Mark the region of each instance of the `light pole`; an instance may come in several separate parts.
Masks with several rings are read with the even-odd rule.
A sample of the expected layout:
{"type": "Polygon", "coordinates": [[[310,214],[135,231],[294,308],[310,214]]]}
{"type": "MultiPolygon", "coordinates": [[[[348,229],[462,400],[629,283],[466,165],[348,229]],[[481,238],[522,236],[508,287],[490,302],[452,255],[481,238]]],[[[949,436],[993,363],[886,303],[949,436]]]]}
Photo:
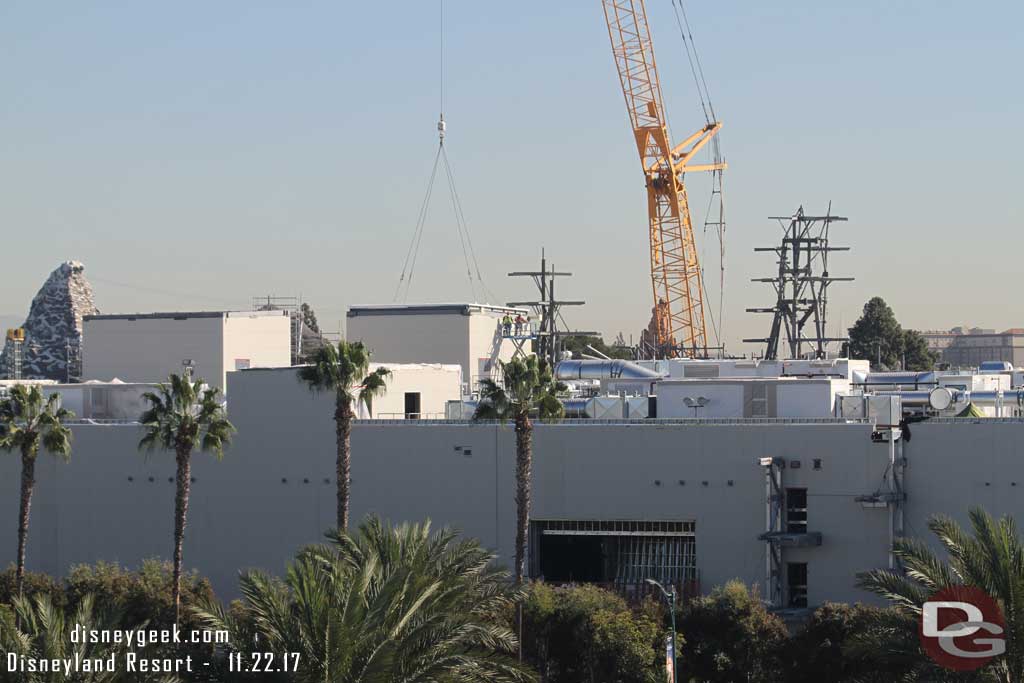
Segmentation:
{"type": "Polygon", "coordinates": [[[649,584],[658,588],[668,604],[670,609],[671,625],[671,642],[672,665],[672,679],[673,683],[678,683],[676,645],[676,636],[675,613],[676,595],[674,591],[666,590],[664,586],[656,580],[648,578],[644,581],[649,584]]]}

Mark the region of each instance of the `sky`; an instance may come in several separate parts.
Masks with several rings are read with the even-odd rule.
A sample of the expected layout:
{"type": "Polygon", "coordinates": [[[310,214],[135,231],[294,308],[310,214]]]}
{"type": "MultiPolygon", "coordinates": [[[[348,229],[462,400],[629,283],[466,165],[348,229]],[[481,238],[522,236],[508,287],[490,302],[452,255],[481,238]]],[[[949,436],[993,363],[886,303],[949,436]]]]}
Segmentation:
{"type": "MultiPolygon", "coordinates": [[[[0,324],[19,324],[47,274],[64,259],[82,260],[102,312],[246,308],[254,295],[300,296],[314,307],[324,328],[338,331],[351,304],[392,303],[434,160],[441,95],[440,2],[48,2],[4,0],[0,4],[0,324]]],[[[1019,265],[1023,248],[1019,159],[1024,158],[1022,3],[906,0],[743,2],[685,1],[690,23],[722,130],[727,210],[725,292],[718,291],[717,238],[703,233],[706,180],[688,176],[712,309],[724,302],[723,338],[732,353],[759,350],[738,340],[766,334],[770,320],[743,310],[773,303],[770,289],[749,279],[773,274],[772,258],[751,249],[776,244],[781,230],[766,217],[832,208],[850,220],[833,230],[833,242],[853,248],[832,258],[831,273],[857,279],[831,289],[830,330],[851,325],[870,296],[883,296],[906,328],[935,329],[964,324],[1001,329],[1024,324],[1019,265]]],[[[444,6],[444,111],[448,126],[446,148],[484,283],[496,302],[530,298],[532,286],[505,274],[537,266],[542,247],[556,268],[574,272],[558,293],[588,304],[565,315],[572,326],[630,338],[647,324],[651,306],[644,184],[598,0],[495,2],[445,1],[444,6]]],[[[438,180],[430,202],[409,302],[473,299],[445,181],[438,180]]],[[[673,137],[680,140],[704,123],[670,0],[646,2],[673,137]]]]}

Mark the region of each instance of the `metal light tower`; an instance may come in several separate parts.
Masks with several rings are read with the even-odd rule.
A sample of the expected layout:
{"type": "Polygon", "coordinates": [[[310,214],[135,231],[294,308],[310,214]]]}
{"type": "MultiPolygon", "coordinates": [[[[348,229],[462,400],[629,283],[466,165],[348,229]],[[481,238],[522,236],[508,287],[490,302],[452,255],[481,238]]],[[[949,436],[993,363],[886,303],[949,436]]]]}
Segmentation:
{"type": "Polygon", "coordinates": [[[851,281],[855,278],[834,277],[830,275],[828,260],[831,252],[848,251],[850,247],[837,247],[829,245],[829,233],[832,223],[848,221],[845,217],[831,215],[830,208],[824,216],[807,216],[801,206],[794,215],[786,217],[771,217],[783,227],[783,238],[777,247],[754,248],[756,252],[771,252],[777,255],[778,271],[776,277],[754,278],[753,282],[770,283],[778,296],[775,305],[767,308],[747,308],[747,312],[773,314],[772,328],[768,337],[742,340],[746,342],[766,344],[764,359],[778,360],[780,343],[784,334],[788,348],[789,358],[801,358],[810,353],[815,358],[825,358],[827,344],[834,342],[846,342],[847,337],[828,337],[826,329],[827,295],[829,284],[839,281],[851,281]]]}

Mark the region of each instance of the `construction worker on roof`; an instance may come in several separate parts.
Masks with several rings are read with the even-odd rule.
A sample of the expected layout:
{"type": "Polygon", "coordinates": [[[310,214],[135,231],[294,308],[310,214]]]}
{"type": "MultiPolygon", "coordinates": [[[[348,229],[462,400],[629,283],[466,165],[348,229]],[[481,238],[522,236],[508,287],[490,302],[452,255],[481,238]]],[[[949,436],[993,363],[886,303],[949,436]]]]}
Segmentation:
{"type": "Polygon", "coordinates": [[[511,336],[512,318],[507,312],[501,320],[503,336],[511,336]]]}
{"type": "Polygon", "coordinates": [[[523,330],[523,326],[525,322],[525,320],[521,314],[517,314],[517,315],[514,321],[515,323],[515,332],[516,336],[521,336],[523,330]]]}

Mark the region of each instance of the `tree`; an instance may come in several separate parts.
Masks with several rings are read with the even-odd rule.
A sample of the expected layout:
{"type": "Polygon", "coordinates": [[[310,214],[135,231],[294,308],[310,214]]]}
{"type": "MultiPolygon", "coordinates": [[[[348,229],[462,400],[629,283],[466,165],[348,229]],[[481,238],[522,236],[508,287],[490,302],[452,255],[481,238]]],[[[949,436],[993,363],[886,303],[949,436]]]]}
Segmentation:
{"type": "Polygon", "coordinates": [[[302,322],[308,329],[315,333],[320,333],[320,329],[318,323],[315,313],[310,305],[306,303],[302,303],[300,307],[300,311],[302,322]]]}
{"type": "MultiPolygon", "coordinates": [[[[491,419],[513,419],[515,423],[516,445],[516,502],[517,514],[514,576],[517,585],[522,585],[525,573],[525,560],[531,500],[533,426],[530,413],[536,413],[541,420],[556,420],[564,416],[564,407],[557,397],[557,392],[564,391],[565,385],[555,381],[548,363],[531,354],[524,359],[517,358],[501,363],[503,381],[500,385],[489,378],[481,382],[480,401],[474,414],[474,420],[491,419]]],[[[517,611],[517,631],[522,635],[522,611],[520,606],[517,611]]]]}
{"type": "Polygon", "coordinates": [[[523,642],[524,658],[538,670],[546,683],[575,683],[579,681],[591,681],[595,683],[662,683],[665,679],[664,634],[659,613],[630,609],[622,598],[608,590],[592,585],[556,587],[537,581],[529,586],[529,592],[523,606],[524,632],[523,642]]]}
{"type": "MultiPolygon", "coordinates": [[[[928,525],[949,556],[944,561],[922,541],[904,538],[896,539],[893,544],[893,553],[905,568],[903,572],[875,570],[858,574],[858,586],[888,599],[915,631],[920,618],[922,606],[936,592],[944,589],[970,586],[980,589],[998,601],[1006,622],[1006,652],[988,665],[982,673],[1008,683],[1021,683],[1024,679],[1024,582],[1024,547],[1013,519],[1009,515],[996,520],[979,507],[969,510],[972,534],[968,534],[952,519],[942,515],[932,517],[928,525]]],[[[916,637],[905,640],[902,655],[916,661],[918,670],[925,675],[942,674],[941,669],[922,654],[916,637]]]]}
{"type": "Polygon", "coordinates": [[[916,624],[910,624],[902,635],[897,636],[892,629],[893,624],[902,625],[899,614],[892,608],[886,609],[858,604],[852,605],[832,603],[825,603],[815,610],[809,621],[790,640],[787,647],[786,683],[818,683],[825,680],[834,683],[887,683],[904,680],[913,668],[904,658],[888,656],[891,643],[908,638],[917,638],[916,624]]]}
{"type": "Polygon", "coordinates": [[[54,393],[45,399],[38,385],[30,387],[20,384],[14,386],[8,399],[0,403],[0,448],[10,452],[17,450],[21,458],[20,510],[18,532],[17,567],[17,585],[19,593],[23,589],[30,513],[35,481],[35,465],[41,445],[49,453],[67,462],[70,458],[72,434],[65,422],[73,418],[74,414],[60,406],[60,394],[54,393]]]}
{"type": "Polygon", "coordinates": [[[196,445],[204,452],[211,452],[219,461],[223,456],[224,448],[229,444],[235,429],[227,418],[216,388],[206,387],[203,380],[191,381],[190,377],[171,374],[167,383],[159,384],[157,392],[146,392],[143,397],[150,407],[140,417],[144,432],[138,448],[151,452],[155,447],[174,452],[176,461],[175,516],[172,596],[175,621],[180,621],[181,585],[183,562],[183,542],[187,519],[191,479],[191,456],[196,445]]]}
{"type": "Polygon", "coordinates": [[[246,572],[241,579],[242,604],[236,610],[226,610],[218,603],[207,604],[199,613],[210,628],[229,631],[231,647],[300,654],[294,680],[300,683],[343,681],[347,683],[391,683],[395,681],[492,681],[496,683],[532,680],[532,676],[511,658],[518,645],[515,636],[502,620],[522,592],[511,584],[507,571],[494,567],[495,555],[446,528],[431,534],[429,522],[392,527],[376,518],[368,518],[351,534],[341,529],[329,535],[330,544],[300,550],[282,582],[261,572],[246,572]]]}
{"type": "Polygon", "coordinates": [[[900,362],[903,332],[892,310],[881,297],[873,297],[864,305],[862,315],[849,330],[849,349],[851,358],[869,360],[875,363],[879,362],[889,368],[896,368],[900,362]]]}
{"type": "MultiPolygon", "coordinates": [[[[78,683],[132,683],[157,680],[156,678],[128,672],[120,660],[120,655],[128,650],[124,643],[114,644],[71,637],[75,629],[103,633],[144,628],[145,624],[128,624],[119,611],[97,609],[92,595],[85,595],[71,614],[55,603],[49,594],[39,594],[33,597],[19,596],[14,599],[12,606],[0,606],[0,650],[8,661],[12,656],[17,663],[23,658],[30,660],[78,659],[82,662],[99,659],[109,660],[112,655],[116,657],[114,670],[86,671],[84,664],[67,679],[63,673],[39,672],[6,666],[0,669],[0,683],[53,683],[70,679],[78,683]]],[[[160,675],[160,683],[170,683],[179,680],[176,676],[160,675]]]]}
{"type": "Polygon", "coordinates": [[[679,680],[718,681],[725,683],[773,683],[781,679],[784,665],[783,655],[788,633],[781,619],[767,611],[760,599],[739,581],[731,581],[724,586],[714,589],[710,595],[697,598],[682,608],[682,615],[677,621],[679,631],[683,636],[683,643],[678,649],[679,680]]]}
{"type": "Polygon", "coordinates": [[[912,330],[903,330],[891,309],[881,297],[874,297],[865,304],[862,315],[849,330],[848,354],[851,358],[869,360],[890,369],[901,368],[914,371],[925,371],[933,368],[938,356],[927,348],[927,342],[919,332],[912,330]]]}
{"type": "Polygon", "coordinates": [[[555,420],[564,416],[564,408],[556,393],[565,389],[564,385],[555,382],[548,363],[532,355],[523,359],[517,358],[501,363],[502,385],[488,378],[481,382],[480,401],[474,415],[474,420],[493,419],[514,419],[516,438],[516,499],[517,511],[515,577],[517,584],[521,584],[525,574],[525,558],[531,497],[533,424],[530,415],[535,413],[541,420],[555,420]]]}
{"type": "Polygon", "coordinates": [[[906,370],[915,371],[929,371],[933,369],[940,355],[928,348],[927,341],[917,330],[904,330],[902,341],[902,351],[906,370]]]}
{"type": "Polygon", "coordinates": [[[360,342],[348,342],[343,340],[335,347],[329,343],[320,346],[313,355],[311,364],[301,367],[297,378],[315,392],[332,391],[336,394],[334,415],[336,438],[337,518],[337,529],[347,529],[349,520],[351,477],[351,457],[350,442],[352,421],[355,417],[354,403],[363,403],[372,417],[372,401],[386,392],[386,383],[391,373],[387,368],[379,367],[370,373],[369,368],[371,352],[360,342]]]}

